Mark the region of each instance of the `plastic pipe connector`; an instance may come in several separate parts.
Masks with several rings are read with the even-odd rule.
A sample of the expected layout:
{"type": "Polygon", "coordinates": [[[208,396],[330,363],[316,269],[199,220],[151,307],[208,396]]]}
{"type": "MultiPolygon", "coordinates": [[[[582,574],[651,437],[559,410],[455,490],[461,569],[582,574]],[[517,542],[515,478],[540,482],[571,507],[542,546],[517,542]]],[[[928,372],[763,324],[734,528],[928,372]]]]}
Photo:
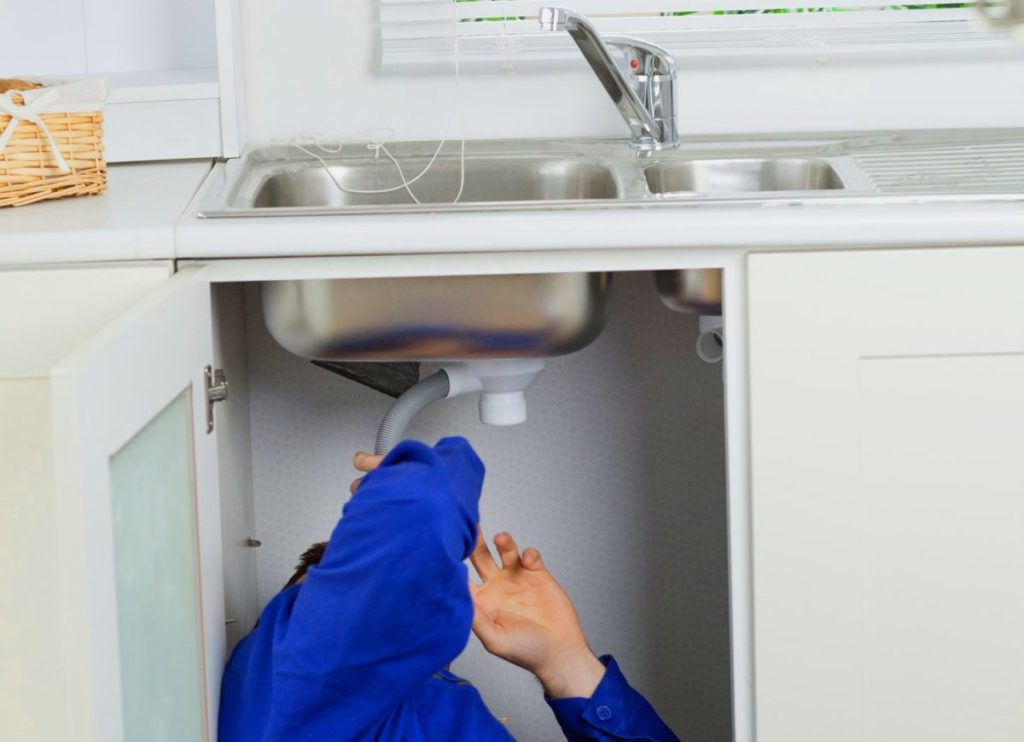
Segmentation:
{"type": "Polygon", "coordinates": [[[722,316],[707,316],[701,315],[699,319],[699,332],[696,343],[696,351],[699,358],[708,363],[718,363],[722,361],[724,356],[724,328],[722,316]]]}
{"type": "Polygon", "coordinates": [[[527,421],[527,410],[524,390],[531,385],[545,365],[544,359],[512,359],[447,363],[442,369],[416,384],[399,397],[386,414],[378,431],[375,450],[377,454],[386,454],[404,437],[406,429],[416,415],[435,401],[476,392],[481,392],[479,409],[480,419],[484,424],[502,426],[519,424],[527,421]]]}
{"type": "Polygon", "coordinates": [[[525,396],[522,391],[483,393],[480,398],[479,411],[481,422],[488,425],[499,426],[508,426],[524,423],[527,419],[527,409],[525,396]]]}
{"type": "Polygon", "coordinates": [[[520,424],[527,420],[527,410],[524,390],[530,386],[545,366],[544,359],[508,359],[475,361],[446,365],[445,369],[451,377],[460,379],[455,386],[481,392],[479,411],[481,422],[488,425],[505,426],[520,424]],[[467,379],[476,379],[475,385],[467,379]],[[461,380],[463,376],[467,377],[466,381],[461,380]]]}

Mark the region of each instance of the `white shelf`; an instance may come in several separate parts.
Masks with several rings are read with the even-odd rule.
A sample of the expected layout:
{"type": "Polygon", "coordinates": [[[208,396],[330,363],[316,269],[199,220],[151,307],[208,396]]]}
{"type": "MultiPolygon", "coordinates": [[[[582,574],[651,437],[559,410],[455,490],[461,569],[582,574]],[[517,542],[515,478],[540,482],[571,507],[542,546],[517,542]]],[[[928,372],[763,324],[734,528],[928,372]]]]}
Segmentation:
{"type": "Polygon", "coordinates": [[[184,159],[224,155],[221,109],[220,86],[217,68],[120,73],[106,76],[109,86],[109,95],[105,108],[105,142],[107,162],[131,162],[147,160],[184,159]]]}
{"type": "Polygon", "coordinates": [[[210,99],[218,99],[220,92],[217,68],[118,73],[104,76],[108,81],[110,92],[107,104],[117,104],[210,99]]]}
{"type": "Polygon", "coordinates": [[[104,143],[108,163],[229,156],[238,155],[241,138],[237,36],[239,0],[49,0],[42,2],[14,4],[0,12],[8,26],[27,29],[0,44],[0,77],[22,77],[51,81],[101,77],[109,82],[109,94],[105,109],[104,143]],[[37,28],[47,28],[47,44],[40,46],[37,28]]]}

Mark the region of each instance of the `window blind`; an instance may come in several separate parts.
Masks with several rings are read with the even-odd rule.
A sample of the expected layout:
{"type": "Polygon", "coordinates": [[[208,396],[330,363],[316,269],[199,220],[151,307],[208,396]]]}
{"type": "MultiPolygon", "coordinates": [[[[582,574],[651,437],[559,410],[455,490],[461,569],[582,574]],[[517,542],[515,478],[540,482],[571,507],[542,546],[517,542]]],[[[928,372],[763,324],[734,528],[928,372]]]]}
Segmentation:
{"type": "MultiPolygon", "coordinates": [[[[541,32],[537,20],[539,9],[547,5],[562,5],[587,16],[602,33],[633,34],[663,45],[677,54],[747,54],[774,50],[859,48],[913,44],[949,44],[972,45],[998,43],[1000,36],[980,30],[974,22],[974,9],[964,2],[892,5],[876,0],[769,0],[563,0],[391,0],[379,0],[382,61],[385,66],[419,65],[452,59],[453,34],[458,37],[460,59],[484,59],[525,62],[577,56],[566,34],[541,32]]],[[[1004,4],[1004,0],[995,0],[991,5],[1004,4]]]]}

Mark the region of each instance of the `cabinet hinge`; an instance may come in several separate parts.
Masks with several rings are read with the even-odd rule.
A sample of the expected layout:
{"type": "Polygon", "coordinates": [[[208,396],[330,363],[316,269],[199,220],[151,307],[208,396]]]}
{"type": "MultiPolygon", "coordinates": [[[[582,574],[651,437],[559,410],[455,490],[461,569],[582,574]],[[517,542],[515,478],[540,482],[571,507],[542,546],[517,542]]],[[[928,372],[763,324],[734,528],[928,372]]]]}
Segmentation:
{"type": "Polygon", "coordinates": [[[204,379],[206,406],[206,426],[208,435],[214,431],[214,414],[213,407],[215,403],[222,402],[228,399],[228,382],[222,369],[214,369],[208,364],[204,369],[204,379]]]}

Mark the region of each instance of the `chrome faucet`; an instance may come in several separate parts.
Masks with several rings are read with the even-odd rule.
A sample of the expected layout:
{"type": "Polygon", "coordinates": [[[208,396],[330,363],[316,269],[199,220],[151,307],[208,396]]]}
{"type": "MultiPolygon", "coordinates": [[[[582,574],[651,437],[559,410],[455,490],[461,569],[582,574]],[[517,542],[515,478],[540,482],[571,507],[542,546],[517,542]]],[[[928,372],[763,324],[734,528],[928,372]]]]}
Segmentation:
{"type": "Polygon", "coordinates": [[[678,147],[680,143],[675,108],[675,89],[677,69],[674,58],[663,48],[634,38],[618,36],[602,38],[594,27],[584,16],[564,8],[542,7],[539,14],[539,21],[543,30],[568,32],[588,62],[630,128],[632,147],[643,152],[678,147]],[[624,52],[633,79],[627,79],[613,58],[609,46],[624,52]]]}

